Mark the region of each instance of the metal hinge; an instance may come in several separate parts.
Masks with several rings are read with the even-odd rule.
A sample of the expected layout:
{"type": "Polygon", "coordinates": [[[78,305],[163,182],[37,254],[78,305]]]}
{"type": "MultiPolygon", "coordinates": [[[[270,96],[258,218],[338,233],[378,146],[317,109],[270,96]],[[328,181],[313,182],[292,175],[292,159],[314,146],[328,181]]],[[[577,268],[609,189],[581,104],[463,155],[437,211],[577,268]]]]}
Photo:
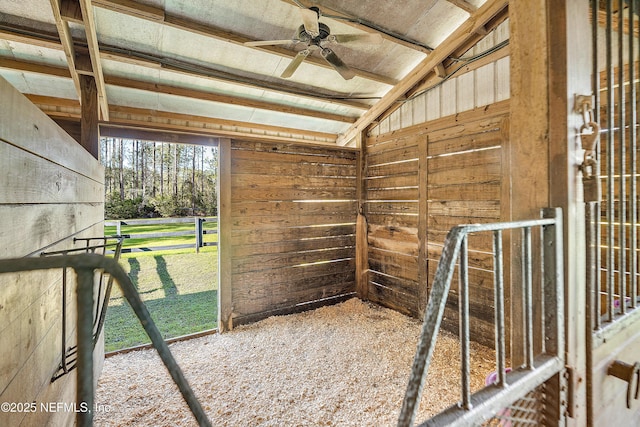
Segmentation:
{"type": "Polygon", "coordinates": [[[574,419],[575,396],[574,383],[574,370],[569,366],[565,366],[564,377],[564,383],[563,388],[565,399],[562,400],[563,405],[565,406],[564,411],[564,415],[574,419]]]}

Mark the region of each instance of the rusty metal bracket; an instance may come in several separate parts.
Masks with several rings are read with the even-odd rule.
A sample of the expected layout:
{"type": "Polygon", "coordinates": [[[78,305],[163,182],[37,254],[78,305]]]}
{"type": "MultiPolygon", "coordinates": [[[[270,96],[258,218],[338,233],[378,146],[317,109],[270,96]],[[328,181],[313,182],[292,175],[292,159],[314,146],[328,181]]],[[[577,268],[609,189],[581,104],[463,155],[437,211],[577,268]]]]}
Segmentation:
{"type": "Polygon", "coordinates": [[[632,393],[634,380],[634,376],[636,379],[636,386],[635,399],[638,400],[640,395],[640,362],[636,362],[632,365],[616,359],[609,367],[607,373],[628,383],[626,404],[628,409],[631,409],[632,393]]]}
{"type": "Polygon", "coordinates": [[[575,391],[574,378],[575,374],[574,369],[570,366],[566,364],[564,375],[565,385],[563,386],[566,392],[566,411],[565,415],[574,419],[575,415],[575,411],[574,410],[576,402],[575,401],[575,391]]]}

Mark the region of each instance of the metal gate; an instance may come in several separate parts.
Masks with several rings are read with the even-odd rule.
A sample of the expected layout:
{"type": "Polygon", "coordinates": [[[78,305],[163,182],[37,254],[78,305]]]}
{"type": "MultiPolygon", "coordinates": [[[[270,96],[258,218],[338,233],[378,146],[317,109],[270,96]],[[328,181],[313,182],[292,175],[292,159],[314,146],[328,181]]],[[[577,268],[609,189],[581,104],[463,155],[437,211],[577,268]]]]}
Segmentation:
{"type": "MultiPolygon", "coordinates": [[[[639,359],[634,346],[621,346],[621,340],[628,326],[639,326],[638,305],[639,301],[638,266],[638,123],[637,114],[640,47],[638,35],[640,0],[591,0],[593,63],[592,78],[594,95],[592,105],[590,98],[577,99],[577,106],[584,115],[584,125],[581,131],[585,156],[582,167],[586,206],[587,270],[587,416],[590,425],[597,425],[601,416],[613,425],[616,421],[607,415],[609,410],[601,404],[626,390],[631,391],[632,383],[627,377],[640,374],[634,364],[639,359]]],[[[633,394],[627,392],[626,402],[617,402],[624,413],[624,406],[631,410],[633,394]]]]}

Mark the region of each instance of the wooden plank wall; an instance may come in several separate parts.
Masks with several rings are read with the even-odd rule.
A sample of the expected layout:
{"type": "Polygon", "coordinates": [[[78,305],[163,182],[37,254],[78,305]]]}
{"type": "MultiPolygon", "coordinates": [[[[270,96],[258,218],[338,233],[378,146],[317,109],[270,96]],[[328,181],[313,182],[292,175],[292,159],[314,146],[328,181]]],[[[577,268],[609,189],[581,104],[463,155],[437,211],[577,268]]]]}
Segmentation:
{"type": "MultiPolygon", "coordinates": [[[[99,162],[36,107],[4,80],[0,78],[0,153],[0,255],[4,258],[36,256],[43,250],[49,251],[73,247],[72,237],[101,236],[104,207],[104,172],[99,162]]],[[[60,363],[61,351],[61,306],[62,302],[61,271],[50,271],[41,273],[0,274],[0,402],[12,403],[75,402],[75,372],[51,384],[50,380],[60,363]]],[[[69,425],[76,415],[72,412],[47,413],[39,410],[34,413],[0,411],[0,425],[69,425]]],[[[68,343],[75,343],[75,305],[68,305],[68,343]]],[[[71,280],[66,300],[75,300],[74,284],[71,280]]]]}
{"type": "Polygon", "coordinates": [[[357,151],[350,149],[284,144],[231,141],[231,256],[232,316],[234,325],[250,322],[275,314],[283,314],[343,300],[355,293],[355,226],[357,211],[356,191],[357,151]]]}
{"type": "MultiPolygon", "coordinates": [[[[507,147],[509,103],[505,101],[497,104],[429,122],[413,127],[366,139],[366,195],[365,212],[368,223],[369,286],[368,295],[371,300],[412,316],[421,317],[426,305],[426,297],[436,269],[446,234],[454,226],[460,224],[496,222],[508,217],[508,198],[502,195],[509,184],[502,177],[509,172],[505,163],[507,147]]],[[[469,241],[470,286],[471,298],[471,332],[474,340],[488,344],[493,342],[493,273],[491,237],[471,237],[469,241]]],[[[457,281],[454,280],[446,308],[444,326],[457,332],[457,281]]]]}

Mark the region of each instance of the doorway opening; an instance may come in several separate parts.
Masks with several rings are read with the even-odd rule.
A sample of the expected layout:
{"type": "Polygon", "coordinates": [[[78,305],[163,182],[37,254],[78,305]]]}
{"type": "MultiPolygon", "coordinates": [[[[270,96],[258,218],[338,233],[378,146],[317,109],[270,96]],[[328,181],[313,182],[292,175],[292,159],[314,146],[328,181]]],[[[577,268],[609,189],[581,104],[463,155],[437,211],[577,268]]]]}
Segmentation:
{"type": "MultiPolygon", "coordinates": [[[[165,340],[180,338],[215,330],[218,320],[218,257],[217,212],[218,144],[191,144],[113,137],[101,138],[100,160],[105,169],[105,236],[122,236],[123,242],[120,263],[135,285],[165,340]]],[[[105,326],[105,353],[109,353],[148,344],[149,339],[119,290],[115,290],[109,297],[105,326]]]]}

